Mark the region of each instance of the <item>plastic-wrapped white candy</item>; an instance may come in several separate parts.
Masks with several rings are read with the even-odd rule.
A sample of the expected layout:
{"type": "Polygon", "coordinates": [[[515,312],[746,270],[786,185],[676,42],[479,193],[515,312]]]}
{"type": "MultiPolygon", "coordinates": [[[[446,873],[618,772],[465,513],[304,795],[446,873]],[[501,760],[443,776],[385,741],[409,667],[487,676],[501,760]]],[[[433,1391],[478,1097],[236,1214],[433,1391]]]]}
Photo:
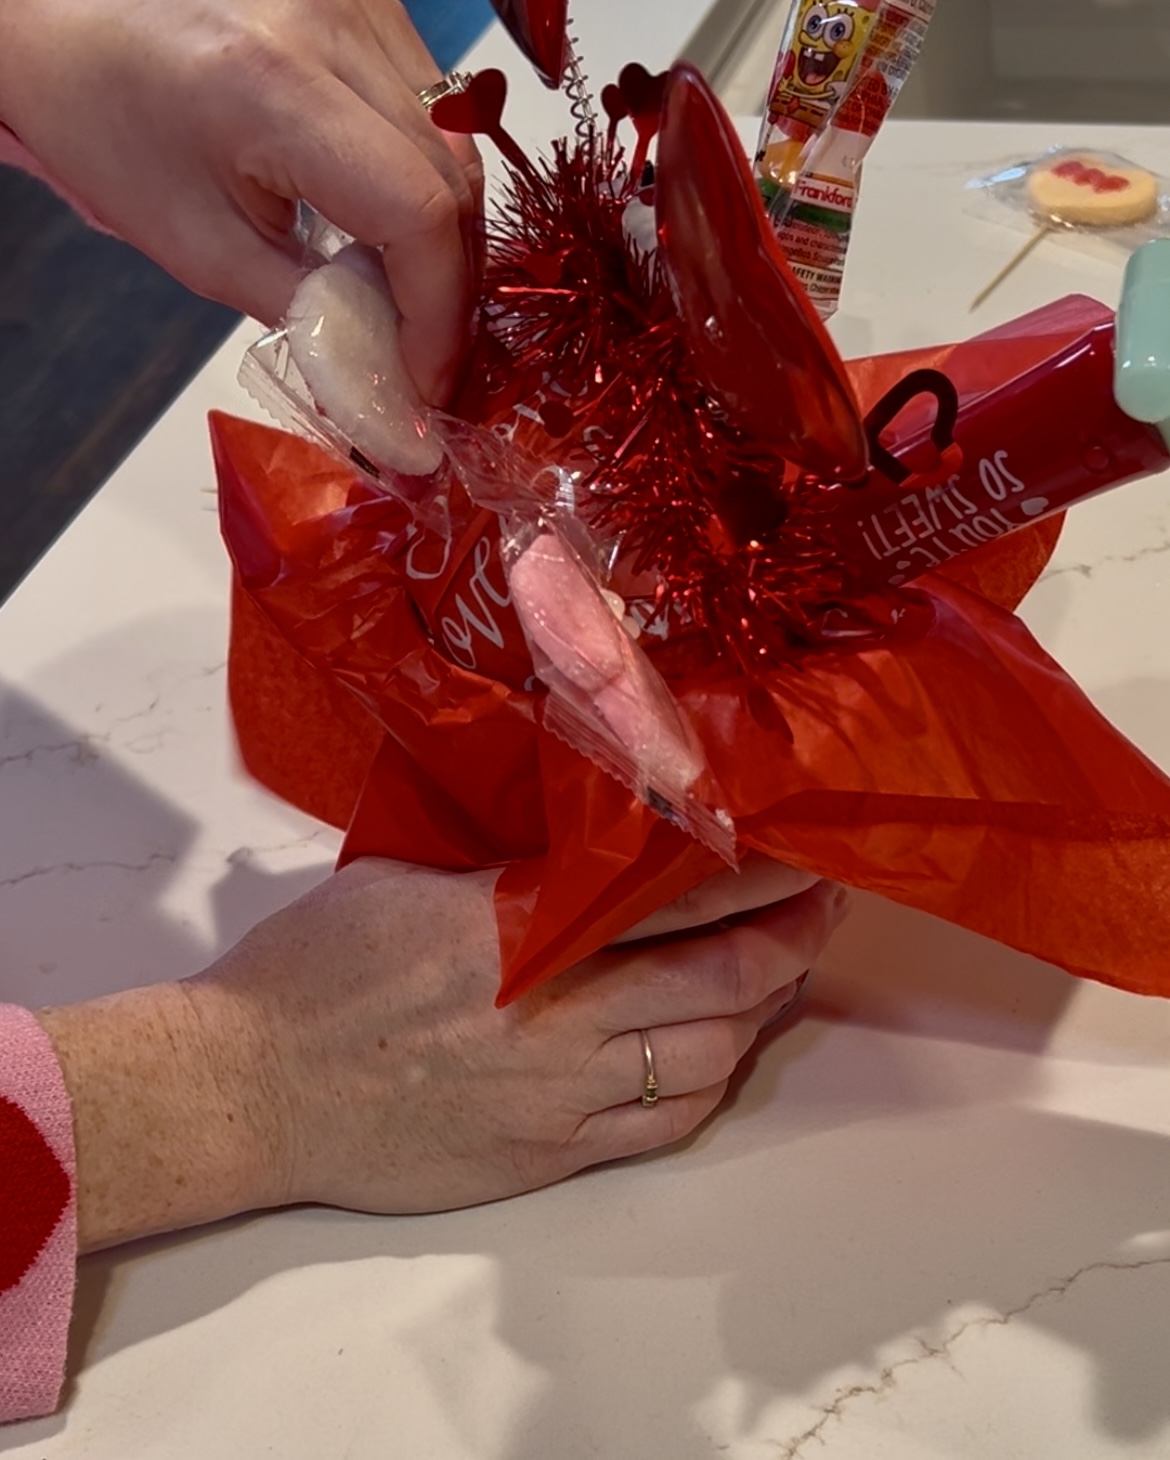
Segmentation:
{"type": "Polygon", "coordinates": [[[290,353],[318,409],[373,464],[409,476],[428,476],[440,466],[444,452],[426,424],[426,410],[403,362],[398,341],[400,315],[393,300],[379,255],[373,250],[352,244],[304,278],[290,305],[285,328],[290,353]]]}

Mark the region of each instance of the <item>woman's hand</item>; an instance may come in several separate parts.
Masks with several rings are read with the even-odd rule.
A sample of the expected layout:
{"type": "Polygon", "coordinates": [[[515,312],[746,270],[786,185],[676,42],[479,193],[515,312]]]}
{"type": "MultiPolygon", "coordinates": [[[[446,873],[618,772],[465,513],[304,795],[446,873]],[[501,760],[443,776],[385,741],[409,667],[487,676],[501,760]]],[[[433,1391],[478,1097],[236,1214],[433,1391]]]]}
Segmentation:
{"type": "Polygon", "coordinates": [[[444,135],[430,121],[416,94],[439,79],[439,71],[397,0],[4,0],[0,8],[0,119],[9,125],[43,165],[115,232],[145,252],[187,285],[271,324],[283,314],[298,280],[298,261],[289,237],[301,198],[361,242],[382,247],[393,294],[404,318],[402,338],[405,359],[423,396],[440,403],[454,384],[472,305],[482,185],[479,157],[469,139],[444,135]]]}
{"type": "Polygon", "coordinates": [[[634,931],[641,939],[604,951],[502,1011],[493,1006],[499,978],[492,874],[444,874],[382,861],[355,864],[256,928],[212,968],[193,979],[41,1015],[60,1054],[75,1104],[82,1245],[88,1248],[260,1207],[307,1201],[387,1213],[440,1210],[498,1199],[553,1182],[587,1166],[665,1146],[694,1130],[719,1104],[735,1067],[820,951],[845,910],[842,890],[762,860],[739,878],[719,878],[634,931]],[[648,1029],[662,1098],[644,1108],[642,1030],[648,1029]]]}

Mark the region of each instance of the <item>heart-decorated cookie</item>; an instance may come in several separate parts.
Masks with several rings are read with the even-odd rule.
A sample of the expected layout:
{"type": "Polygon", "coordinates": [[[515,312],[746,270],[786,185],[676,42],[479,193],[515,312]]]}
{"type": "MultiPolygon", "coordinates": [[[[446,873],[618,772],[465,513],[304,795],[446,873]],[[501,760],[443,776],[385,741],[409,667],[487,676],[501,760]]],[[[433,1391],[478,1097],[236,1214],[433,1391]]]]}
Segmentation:
{"type": "Polygon", "coordinates": [[[1152,218],[1158,207],[1158,179],[1148,170],[1094,154],[1066,154],[1034,166],[1028,177],[1028,194],[1031,207],[1039,218],[1057,224],[1098,227],[1112,227],[1136,224],[1152,218]]]}

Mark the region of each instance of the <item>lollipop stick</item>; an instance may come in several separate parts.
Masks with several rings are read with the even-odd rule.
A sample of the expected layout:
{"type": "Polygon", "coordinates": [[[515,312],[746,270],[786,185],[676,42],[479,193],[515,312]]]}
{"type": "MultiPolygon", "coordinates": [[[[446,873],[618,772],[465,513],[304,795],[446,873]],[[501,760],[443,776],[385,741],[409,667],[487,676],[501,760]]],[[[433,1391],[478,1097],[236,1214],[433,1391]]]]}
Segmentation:
{"type": "Polygon", "coordinates": [[[985,288],[973,300],[970,307],[971,312],[977,310],[1000,286],[1038,247],[1055,229],[1056,225],[1052,222],[1045,222],[1028,242],[1005,266],[985,288]]]}

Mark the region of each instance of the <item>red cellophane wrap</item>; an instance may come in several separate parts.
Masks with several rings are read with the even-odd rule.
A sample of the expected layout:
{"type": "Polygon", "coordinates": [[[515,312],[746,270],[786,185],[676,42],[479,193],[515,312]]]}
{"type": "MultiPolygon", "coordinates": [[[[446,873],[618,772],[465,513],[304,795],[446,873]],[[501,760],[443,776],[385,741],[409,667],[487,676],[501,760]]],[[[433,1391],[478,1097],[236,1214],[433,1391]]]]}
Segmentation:
{"type": "MultiPolygon", "coordinates": [[[[212,423],[224,532],[237,570],[229,685],[242,754],[249,769],[279,795],[347,831],[342,860],[373,854],[453,870],[503,866],[496,896],[503,964],[502,1003],[562,971],[720,868],[719,859],[541,726],[543,697],[459,665],[433,643],[422,618],[439,601],[506,662],[524,654],[497,560],[488,556],[494,518],[477,521],[444,561],[428,562],[403,508],[311,445],[281,432],[219,415],[212,423]]],[[[1053,520],[993,542],[919,580],[928,623],[894,642],[851,652],[821,650],[767,671],[750,691],[734,666],[659,656],[658,664],[695,727],[736,826],[740,846],[947,919],[1080,975],[1148,994],[1170,994],[1170,782],[1097,713],[1012,612],[1047,562],[1060,527],[1053,520]]],[[[1109,315],[1100,305],[1074,298],[965,345],[855,362],[848,369],[865,411],[913,367],[946,368],[965,405],[1053,356],[1109,315]]]]}

